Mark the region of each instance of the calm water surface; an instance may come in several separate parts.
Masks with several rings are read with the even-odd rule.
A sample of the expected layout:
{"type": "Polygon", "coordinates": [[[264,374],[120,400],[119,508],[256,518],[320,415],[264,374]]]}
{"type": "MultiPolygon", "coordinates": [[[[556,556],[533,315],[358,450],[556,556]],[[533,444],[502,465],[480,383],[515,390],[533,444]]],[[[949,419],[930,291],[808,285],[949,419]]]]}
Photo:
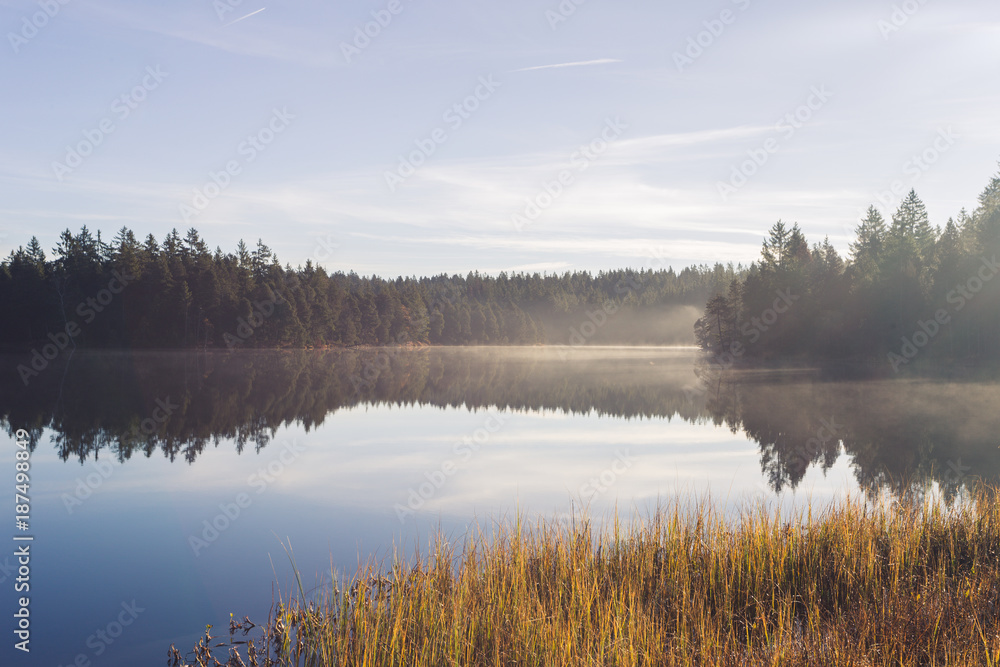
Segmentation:
{"type": "MultiPolygon", "coordinates": [[[[207,624],[226,628],[230,612],[265,621],[277,584],[290,591],[290,564],[281,543],[291,543],[299,569],[321,588],[330,571],[351,572],[363,561],[392,558],[394,547],[409,557],[438,530],[460,543],[471,522],[517,514],[568,521],[585,509],[597,519],[613,512],[642,516],[659,502],[704,497],[732,512],[749,498],[782,504],[827,503],[849,494],[888,497],[924,492],[951,498],[979,482],[1000,479],[999,384],[941,379],[854,379],[827,371],[713,373],[690,348],[472,348],[462,349],[143,354],[79,353],[48,368],[25,387],[14,368],[23,358],[3,361],[2,414],[8,443],[0,455],[4,504],[13,529],[14,432],[23,428],[31,433],[31,588],[32,650],[28,659],[13,649],[8,619],[1,664],[70,665],[81,655],[93,665],[162,665],[171,642],[186,652],[207,624]]],[[[11,545],[0,556],[5,618],[12,619],[16,560],[11,545]]]]}

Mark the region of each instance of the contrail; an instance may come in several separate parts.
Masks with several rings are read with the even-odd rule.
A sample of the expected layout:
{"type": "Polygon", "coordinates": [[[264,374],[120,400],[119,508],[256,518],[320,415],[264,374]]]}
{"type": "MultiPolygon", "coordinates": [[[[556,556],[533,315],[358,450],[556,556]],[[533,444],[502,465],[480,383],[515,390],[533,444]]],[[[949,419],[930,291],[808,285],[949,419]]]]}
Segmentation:
{"type": "Polygon", "coordinates": [[[226,27],[258,13],[264,11],[265,7],[250,13],[244,16],[224,25],[221,27],[226,27]]]}
{"type": "Polygon", "coordinates": [[[573,62],[548,65],[529,67],[516,70],[512,72],[519,72],[553,68],[571,67],[580,66],[601,64],[622,62],[622,60],[616,59],[600,59],[596,60],[573,62]]]}

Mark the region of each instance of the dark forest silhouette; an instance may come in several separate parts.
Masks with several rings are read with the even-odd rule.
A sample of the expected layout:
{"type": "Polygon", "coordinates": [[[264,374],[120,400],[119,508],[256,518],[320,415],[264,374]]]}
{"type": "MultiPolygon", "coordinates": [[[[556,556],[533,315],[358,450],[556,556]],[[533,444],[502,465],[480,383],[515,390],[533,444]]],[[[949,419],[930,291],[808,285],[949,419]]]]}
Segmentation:
{"type": "Polygon", "coordinates": [[[699,345],[728,367],[738,361],[751,362],[780,360],[877,359],[898,372],[918,361],[996,361],[1000,318],[1000,280],[994,280],[1000,270],[1000,175],[993,177],[971,215],[963,210],[941,229],[931,225],[926,208],[912,189],[888,222],[873,206],[858,226],[848,262],[841,258],[828,241],[810,246],[797,224],[790,227],[779,221],[771,229],[758,262],[707,301],[704,316],[695,324],[699,345]]]}
{"type": "Polygon", "coordinates": [[[212,252],[194,228],[182,239],[175,229],[160,243],[150,234],[143,243],[126,227],[108,244],[85,227],[77,234],[64,230],[50,259],[36,238],[12,252],[0,265],[0,304],[5,315],[0,325],[0,349],[44,352],[43,346],[128,349],[199,348],[278,348],[408,344],[471,345],[607,343],[642,344],[694,343],[691,327],[707,297],[727,285],[741,269],[723,265],[691,267],[676,273],[672,269],[622,270],[597,273],[466,275],[387,279],[338,272],[330,274],[310,261],[303,267],[283,266],[262,241],[251,251],[241,240],[235,253],[212,252]]]}

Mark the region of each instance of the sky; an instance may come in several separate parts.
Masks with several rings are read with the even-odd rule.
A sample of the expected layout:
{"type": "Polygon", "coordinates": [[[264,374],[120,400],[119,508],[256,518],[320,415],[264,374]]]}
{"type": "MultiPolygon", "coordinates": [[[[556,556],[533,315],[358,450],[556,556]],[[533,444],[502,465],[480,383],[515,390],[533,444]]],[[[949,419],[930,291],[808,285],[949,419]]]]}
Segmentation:
{"type": "Polygon", "coordinates": [[[125,225],[141,238],[196,228],[210,247],[232,252],[240,239],[267,243],[283,263],[380,276],[658,268],[756,260],[765,231],[777,220],[799,224],[811,242],[828,239],[845,254],[855,226],[870,204],[890,216],[907,190],[915,187],[936,226],[974,204],[1000,161],[1000,6],[993,0],[838,1],[714,0],[710,2],[575,0],[395,0],[271,3],[266,0],[179,0],[169,3],[73,0],[0,0],[0,255],[37,237],[48,251],[62,230],[85,226],[109,240],[125,225]]]}

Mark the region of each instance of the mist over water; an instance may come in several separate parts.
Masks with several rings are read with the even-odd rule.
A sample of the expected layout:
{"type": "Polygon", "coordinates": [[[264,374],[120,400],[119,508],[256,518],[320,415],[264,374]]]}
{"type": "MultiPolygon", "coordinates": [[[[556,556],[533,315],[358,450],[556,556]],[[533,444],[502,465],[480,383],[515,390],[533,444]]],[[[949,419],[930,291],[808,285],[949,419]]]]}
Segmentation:
{"type": "Polygon", "coordinates": [[[589,310],[559,314],[551,313],[533,314],[534,319],[541,325],[547,343],[553,345],[587,346],[600,345],[649,345],[666,346],[695,345],[694,324],[703,314],[702,309],[694,306],[665,306],[657,309],[624,309],[616,310],[599,307],[589,310]]]}
{"type": "MultiPolygon", "coordinates": [[[[6,429],[25,428],[42,452],[51,444],[60,460],[84,462],[102,455],[126,463],[134,457],[159,455],[193,463],[210,447],[263,454],[282,428],[321,432],[345,412],[404,407],[447,423],[450,417],[436,408],[520,414],[572,422],[574,418],[593,416],[615,420],[652,419],[660,421],[665,447],[678,420],[692,426],[717,425],[751,439],[758,447],[762,477],[775,492],[795,487],[811,466],[828,467],[843,456],[850,457],[858,483],[870,493],[886,487],[901,493],[917,482],[937,481],[954,490],[976,478],[996,479],[997,418],[989,408],[1000,396],[999,384],[942,377],[857,379],[848,374],[812,369],[721,371],[695,350],[684,348],[601,346],[597,344],[498,348],[388,348],[328,351],[78,353],[61,367],[52,368],[26,387],[14,379],[1,387],[6,429]],[[952,481],[959,459],[968,470],[952,481]]],[[[5,358],[7,366],[21,362],[20,358],[5,358]]]]}
{"type": "MultiPolygon", "coordinates": [[[[998,384],[949,378],[861,379],[815,369],[721,372],[693,348],[568,345],[505,348],[387,348],[327,351],[77,353],[24,386],[10,368],[0,392],[5,431],[27,430],[32,443],[33,522],[45,528],[34,563],[47,587],[34,594],[40,643],[50,664],[67,664],[86,647],[94,614],[110,614],[133,599],[146,608],[126,637],[107,650],[113,664],[155,662],[168,644],[193,645],[204,622],[225,626],[229,612],[265,619],[275,580],[290,591],[290,567],[280,542],[291,540],[299,569],[308,576],[356,570],[359,560],[411,557],[439,531],[459,545],[472,524],[521,515],[570,523],[588,514],[599,524],[614,514],[640,518],[657,506],[707,500],[736,517],[742,502],[757,500],[787,507],[834,502],[848,494],[900,499],[933,495],[950,501],[982,481],[997,482],[998,384]]],[[[13,447],[6,447],[0,462],[13,465],[13,447]]],[[[6,357],[2,364],[13,367],[23,359],[6,357]]]]}

